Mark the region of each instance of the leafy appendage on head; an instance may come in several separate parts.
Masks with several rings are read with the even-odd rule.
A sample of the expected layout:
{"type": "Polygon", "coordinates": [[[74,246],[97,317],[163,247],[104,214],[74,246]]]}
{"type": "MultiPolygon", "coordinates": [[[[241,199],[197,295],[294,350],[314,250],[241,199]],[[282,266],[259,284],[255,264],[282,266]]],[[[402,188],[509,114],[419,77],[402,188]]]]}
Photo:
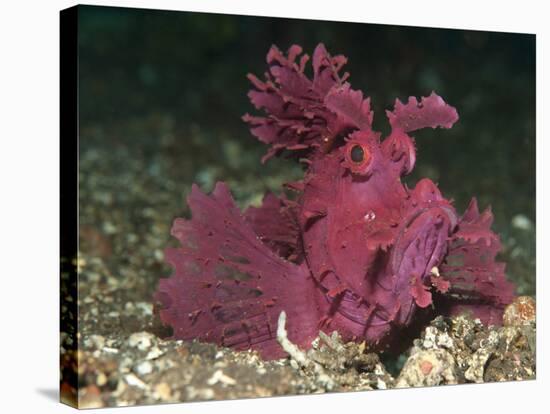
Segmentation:
{"type": "Polygon", "coordinates": [[[342,86],[331,89],[325,98],[325,104],[327,108],[337,115],[337,120],[340,124],[332,128],[336,130],[358,129],[363,130],[370,130],[373,119],[373,113],[370,108],[370,98],[363,99],[363,95],[361,91],[355,91],[351,89],[350,84],[346,82],[342,86]]]}
{"type": "Polygon", "coordinates": [[[315,50],[313,56],[313,80],[309,79],[304,72],[306,64],[309,59],[308,55],[299,56],[303,51],[297,44],[290,48],[286,57],[274,45],[268,53],[267,61],[270,66],[264,82],[251,74],[247,76],[255,88],[247,94],[255,107],[266,112],[266,117],[245,114],[243,120],[250,124],[252,134],[270,147],[264,161],[284,150],[295,151],[307,151],[321,147],[327,149],[339,135],[353,130],[370,128],[372,117],[369,100],[364,98],[361,92],[352,90],[346,81],[348,74],[339,74],[347,59],[340,55],[332,57],[327,52],[323,44],[319,44],[315,50]]]}
{"type": "Polygon", "coordinates": [[[421,98],[419,103],[416,98],[411,96],[405,105],[397,98],[395,104],[394,111],[386,111],[392,130],[398,129],[406,133],[429,127],[434,128],[439,127],[449,129],[458,119],[458,114],[455,108],[449,105],[438,95],[432,92],[430,96],[421,98]]]}
{"type": "Polygon", "coordinates": [[[455,108],[445,103],[443,99],[433,92],[430,96],[421,98],[419,103],[415,97],[410,96],[407,104],[403,104],[399,99],[396,99],[394,111],[386,111],[392,130],[391,134],[385,139],[382,145],[383,152],[391,159],[400,166],[401,174],[409,174],[414,167],[416,160],[416,151],[413,139],[407,133],[429,127],[434,128],[438,127],[449,128],[458,120],[458,115],[455,108]]]}

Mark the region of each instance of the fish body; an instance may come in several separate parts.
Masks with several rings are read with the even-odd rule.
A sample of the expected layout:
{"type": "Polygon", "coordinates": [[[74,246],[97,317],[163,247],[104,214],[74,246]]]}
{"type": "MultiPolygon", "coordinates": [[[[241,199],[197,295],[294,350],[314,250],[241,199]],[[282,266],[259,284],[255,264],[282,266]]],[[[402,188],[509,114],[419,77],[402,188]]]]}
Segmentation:
{"type": "Polygon", "coordinates": [[[243,116],[253,134],[269,148],[263,161],[285,152],[293,154],[307,166],[303,180],[286,185],[297,193],[294,199],[267,194],[260,207],[251,207],[242,213],[236,206],[226,184],[218,183],[211,195],[205,195],[194,185],[188,200],[192,213],[191,220],[176,219],[171,232],[182,245],[166,251],[167,262],[174,267],[171,278],[161,279],[155,296],[161,320],[173,328],[173,337],[179,339],[197,339],[239,349],[257,349],[267,360],[285,355],[276,342],[277,319],[282,310],[287,313],[288,339],[307,349],[320,330],[329,333],[336,330],[347,340],[365,341],[373,348],[385,347],[417,319],[419,314],[431,308],[438,314],[453,314],[466,311],[488,323],[499,324],[504,306],[514,298],[514,285],[506,280],[504,264],[494,260],[500,248],[499,237],[491,230],[492,214],[489,208],[480,214],[474,198],[464,214],[460,215],[432,181],[424,177],[410,190],[400,180],[416,166],[416,148],[411,133],[422,128],[450,128],[458,119],[457,111],[434,93],[419,100],[411,97],[406,104],[396,100],[394,110],[386,113],[392,131],[385,137],[373,130],[370,100],[350,87],[347,73],[339,74],[347,59],[342,56],[330,56],[321,43],[312,55],[313,79],[303,73],[309,59],[296,44],[285,55],[273,46],[266,57],[270,66],[265,82],[249,74],[254,88],[248,93],[252,102],[265,116],[243,116]]]}

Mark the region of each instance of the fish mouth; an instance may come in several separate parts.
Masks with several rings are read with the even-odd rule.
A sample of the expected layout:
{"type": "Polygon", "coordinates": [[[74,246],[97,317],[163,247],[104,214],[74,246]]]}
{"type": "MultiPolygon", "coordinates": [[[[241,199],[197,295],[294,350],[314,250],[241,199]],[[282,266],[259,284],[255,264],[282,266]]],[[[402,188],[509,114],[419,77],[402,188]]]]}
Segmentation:
{"type": "Polygon", "coordinates": [[[383,326],[391,323],[388,317],[389,315],[382,307],[377,304],[371,304],[363,297],[357,294],[348,288],[345,288],[342,292],[336,295],[330,295],[328,291],[324,294],[325,298],[330,305],[335,307],[335,311],[347,319],[357,324],[366,328],[371,327],[383,326]]]}

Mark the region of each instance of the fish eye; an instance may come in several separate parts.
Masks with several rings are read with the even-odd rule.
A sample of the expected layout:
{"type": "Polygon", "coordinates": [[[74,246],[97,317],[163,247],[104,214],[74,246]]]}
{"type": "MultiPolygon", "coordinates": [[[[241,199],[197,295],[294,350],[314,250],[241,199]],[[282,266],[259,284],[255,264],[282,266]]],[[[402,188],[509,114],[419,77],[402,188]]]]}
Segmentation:
{"type": "Polygon", "coordinates": [[[353,162],[357,163],[361,163],[364,159],[365,154],[363,149],[361,145],[355,144],[352,148],[350,152],[350,157],[353,162]]]}
{"type": "Polygon", "coordinates": [[[363,143],[355,140],[347,143],[347,144],[344,150],[344,164],[352,173],[362,175],[368,174],[371,169],[372,158],[373,156],[368,143],[363,143]]]}

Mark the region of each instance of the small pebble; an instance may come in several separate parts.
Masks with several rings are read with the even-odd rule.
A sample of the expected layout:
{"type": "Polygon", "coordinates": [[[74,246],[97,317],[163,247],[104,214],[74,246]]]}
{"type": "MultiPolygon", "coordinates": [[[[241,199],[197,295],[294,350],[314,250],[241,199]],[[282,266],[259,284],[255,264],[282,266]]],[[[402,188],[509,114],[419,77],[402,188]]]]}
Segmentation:
{"type": "Polygon", "coordinates": [[[409,357],[400,373],[396,383],[396,388],[423,386],[431,386],[443,384],[458,384],[458,368],[452,355],[446,349],[431,349],[425,350],[417,349],[417,351],[409,357]]]}
{"type": "Polygon", "coordinates": [[[143,381],[133,374],[129,374],[124,377],[129,386],[134,386],[141,389],[145,389],[148,387],[147,386],[143,381]]]}
{"type": "Polygon", "coordinates": [[[90,335],[89,337],[84,340],[84,346],[87,348],[102,349],[105,345],[105,339],[103,336],[99,335],[90,335]]]}
{"type": "Polygon", "coordinates": [[[145,302],[137,302],[135,305],[144,315],[149,316],[153,315],[153,306],[151,303],[145,302]]]}
{"type": "Polygon", "coordinates": [[[170,387],[167,383],[163,382],[158,384],[154,387],[154,391],[157,397],[162,400],[169,400],[171,397],[172,391],[170,387]]]}
{"type": "Polygon", "coordinates": [[[506,307],[503,316],[503,324],[506,326],[515,326],[528,325],[536,321],[536,302],[532,297],[526,296],[519,296],[510,304],[506,307]]]}
{"type": "Polygon", "coordinates": [[[188,386],[186,391],[188,395],[187,396],[189,400],[195,400],[193,399],[202,400],[208,400],[212,399],[216,396],[215,395],[214,391],[210,388],[200,388],[198,389],[192,386],[188,386]]]}
{"type": "Polygon", "coordinates": [[[144,351],[150,348],[152,344],[154,337],[153,335],[147,332],[138,332],[131,335],[128,340],[128,344],[132,347],[137,347],[139,350],[144,351]]]}
{"type": "Polygon", "coordinates": [[[232,386],[236,384],[236,380],[224,374],[221,370],[217,370],[212,376],[212,377],[207,380],[207,384],[210,385],[214,385],[218,383],[220,383],[227,386],[232,386]]]}
{"type": "Polygon", "coordinates": [[[529,218],[523,215],[520,214],[515,216],[512,219],[512,226],[519,229],[526,231],[532,230],[533,228],[533,224],[529,218]]]}
{"type": "Polygon", "coordinates": [[[164,255],[162,251],[163,250],[157,249],[154,252],[154,256],[157,261],[162,262],[164,259],[164,255]]]}
{"type": "Polygon", "coordinates": [[[420,362],[420,369],[423,375],[428,375],[431,371],[433,369],[433,365],[431,362],[427,361],[424,361],[420,362]]]}
{"type": "Polygon", "coordinates": [[[103,373],[100,372],[97,376],[96,379],[96,384],[100,387],[106,384],[107,382],[107,376],[103,373]]]}
{"type": "Polygon", "coordinates": [[[106,234],[111,235],[116,233],[117,232],[117,228],[115,225],[108,221],[105,221],[103,224],[103,230],[106,234]]]}
{"type": "Polygon", "coordinates": [[[137,374],[141,376],[149,374],[153,371],[153,366],[149,361],[145,361],[137,365],[135,370],[137,374]]]}
{"type": "Polygon", "coordinates": [[[163,351],[156,346],[154,348],[150,349],[150,350],[146,356],[145,358],[148,360],[155,359],[163,355],[164,353],[164,351],[163,351]]]}
{"type": "Polygon", "coordinates": [[[79,408],[82,409],[100,408],[104,406],[101,396],[101,392],[96,385],[90,385],[85,388],[83,392],[79,393],[81,395],[79,399],[79,408]]]}

